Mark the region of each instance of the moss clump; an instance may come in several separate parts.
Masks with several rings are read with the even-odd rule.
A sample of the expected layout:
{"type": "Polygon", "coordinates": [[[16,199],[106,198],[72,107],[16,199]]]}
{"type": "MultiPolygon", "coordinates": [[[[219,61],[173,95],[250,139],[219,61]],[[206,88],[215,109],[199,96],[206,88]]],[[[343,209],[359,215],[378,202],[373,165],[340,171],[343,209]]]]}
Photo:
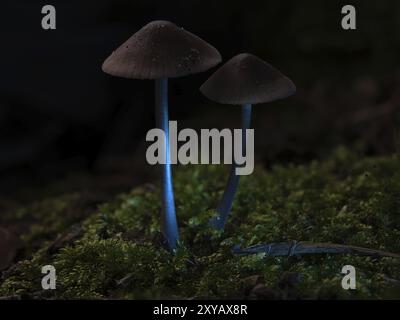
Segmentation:
{"type": "Polygon", "coordinates": [[[54,197],[22,207],[16,210],[3,214],[0,219],[0,223],[4,223],[10,225],[16,225],[22,234],[21,239],[24,245],[20,254],[23,256],[29,255],[45,246],[49,242],[54,241],[55,237],[66,230],[72,225],[81,221],[97,210],[97,206],[100,202],[101,198],[92,194],[84,193],[74,193],[54,197]]]}
{"type": "MultiPolygon", "coordinates": [[[[206,226],[222,194],[227,173],[224,168],[213,166],[190,166],[177,168],[175,175],[176,203],[182,241],[176,255],[170,255],[163,247],[159,229],[160,211],[160,193],[157,187],[146,185],[103,205],[81,222],[83,233],[81,237],[54,253],[49,253],[45,245],[30,258],[19,263],[5,273],[0,288],[0,295],[7,296],[19,295],[43,298],[264,298],[288,299],[333,298],[343,299],[366,298],[399,298],[400,262],[392,258],[378,259],[347,255],[326,255],[271,258],[261,254],[244,257],[235,256],[230,249],[236,244],[247,246],[262,243],[294,240],[341,243],[400,253],[400,163],[397,157],[362,159],[340,147],[328,160],[320,163],[314,162],[306,166],[276,166],[267,171],[257,167],[256,174],[243,178],[225,233],[215,233],[206,226]],[[57,268],[57,290],[43,292],[40,285],[41,265],[52,264],[57,268]],[[357,271],[357,289],[346,291],[341,288],[341,268],[349,264],[355,266],[357,271]]],[[[61,219],[63,228],[68,225],[69,220],[56,215],[61,211],[53,210],[50,217],[38,214],[43,226],[50,224],[52,231],[62,231],[61,225],[54,225],[54,220],[61,219]]],[[[30,239],[35,233],[31,230],[24,238],[30,239]]]]}

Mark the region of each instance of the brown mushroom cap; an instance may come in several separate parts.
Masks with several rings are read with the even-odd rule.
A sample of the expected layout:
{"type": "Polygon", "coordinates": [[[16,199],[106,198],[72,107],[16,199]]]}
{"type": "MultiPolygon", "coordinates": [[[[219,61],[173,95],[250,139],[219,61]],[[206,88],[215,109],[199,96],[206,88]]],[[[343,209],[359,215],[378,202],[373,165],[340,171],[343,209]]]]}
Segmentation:
{"type": "Polygon", "coordinates": [[[213,74],[202,86],[200,90],[205,96],[214,101],[219,103],[236,105],[266,103],[285,98],[295,93],[296,87],[292,81],[266,62],[251,54],[245,53],[236,56],[229,61],[213,74]]]}
{"type": "Polygon", "coordinates": [[[216,49],[195,35],[183,29],[168,21],[154,21],[145,26],[131,37],[106,59],[102,67],[103,71],[111,75],[125,78],[138,79],[145,79],[172,78],[184,76],[205,71],[221,62],[221,56],[216,49]]]}

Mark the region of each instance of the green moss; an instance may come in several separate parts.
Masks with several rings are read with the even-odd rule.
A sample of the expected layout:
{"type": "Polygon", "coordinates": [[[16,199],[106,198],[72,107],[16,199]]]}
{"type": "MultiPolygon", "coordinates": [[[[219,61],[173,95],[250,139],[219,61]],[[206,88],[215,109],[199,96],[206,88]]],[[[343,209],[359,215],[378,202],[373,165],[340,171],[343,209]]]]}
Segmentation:
{"type": "MultiPolygon", "coordinates": [[[[15,295],[66,298],[287,298],[333,298],[342,299],[399,298],[400,262],[391,258],[378,259],[347,255],[326,255],[271,258],[261,254],[244,257],[235,256],[230,249],[236,244],[247,246],[262,243],[293,240],[330,242],[360,246],[400,253],[400,163],[397,157],[362,159],[340,147],[328,160],[320,163],[314,162],[306,166],[276,166],[267,171],[257,167],[255,174],[242,180],[225,233],[212,232],[207,225],[222,194],[227,174],[226,168],[219,166],[189,166],[176,168],[175,177],[176,202],[182,242],[177,253],[173,256],[163,248],[159,225],[161,208],[159,188],[152,185],[143,186],[102,205],[85,219],[80,218],[84,231],[82,237],[53,254],[42,248],[29,259],[21,262],[5,273],[0,289],[0,296],[15,295]],[[53,264],[57,270],[57,291],[43,292],[40,288],[41,275],[40,270],[43,264],[53,264]],[[344,291],[341,287],[341,268],[349,264],[355,266],[357,271],[357,290],[344,291]]],[[[35,227],[25,234],[25,239],[49,238],[66,229],[73,221],[62,216],[70,205],[77,207],[74,198],[67,198],[54,206],[51,201],[29,209],[35,218],[35,227]]]]}
{"type": "Polygon", "coordinates": [[[0,223],[12,225],[16,225],[18,229],[22,229],[22,234],[21,238],[23,245],[23,254],[26,256],[44,247],[50,241],[54,240],[57,235],[67,230],[72,225],[80,222],[87,217],[97,209],[97,205],[100,201],[98,197],[87,193],[74,193],[60,196],[56,196],[25,206],[13,211],[7,212],[0,217],[0,223]]]}

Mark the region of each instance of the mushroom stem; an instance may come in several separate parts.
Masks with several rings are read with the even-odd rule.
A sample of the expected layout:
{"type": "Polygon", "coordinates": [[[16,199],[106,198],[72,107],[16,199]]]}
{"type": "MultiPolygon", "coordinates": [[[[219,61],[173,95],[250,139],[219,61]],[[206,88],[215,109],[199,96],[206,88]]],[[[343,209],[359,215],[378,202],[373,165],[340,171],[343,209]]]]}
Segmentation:
{"type": "MultiPolygon", "coordinates": [[[[238,166],[233,159],[233,164],[231,168],[229,179],[222,198],[217,208],[218,216],[211,219],[210,223],[213,228],[217,230],[223,230],[231,210],[233,203],[234,198],[238,187],[240,176],[236,174],[236,169],[238,166]]],[[[252,108],[252,104],[243,104],[242,107],[242,113],[241,117],[242,127],[242,154],[246,154],[246,130],[250,128],[252,108]]]]}
{"type": "Polygon", "coordinates": [[[172,251],[176,249],[179,238],[175,207],[171,165],[170,151],[169,130],[168,99],[168,78],[163,78],[155,80],[156,120],[158,128],[163,129],[165,139],[164,143],[165,149],[165,164],[162,164],[162,188],[163,222],[163,233],[169,248],[172,251]]]}

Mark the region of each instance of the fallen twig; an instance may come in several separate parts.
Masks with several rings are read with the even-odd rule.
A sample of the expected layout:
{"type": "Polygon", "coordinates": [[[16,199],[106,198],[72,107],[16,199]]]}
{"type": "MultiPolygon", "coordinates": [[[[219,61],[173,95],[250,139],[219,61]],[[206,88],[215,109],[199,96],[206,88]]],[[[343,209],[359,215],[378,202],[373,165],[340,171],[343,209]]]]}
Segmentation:
{"type": "Polygon", "coordinates": [[[326,243],[300,242],[293,241],[291,242],[286,242],[263,244],[253,246],[243,249],[239,246],[235,246],[233,249],[233,253],[240,255],[249,255],[253,254],[264,253],[269,256],[294,256],[306,254],[349,254],[369,256],[380,258],[385,257],[400,258],[400,255],[398,254],[365,248],[354,246],[326,243]]]}

